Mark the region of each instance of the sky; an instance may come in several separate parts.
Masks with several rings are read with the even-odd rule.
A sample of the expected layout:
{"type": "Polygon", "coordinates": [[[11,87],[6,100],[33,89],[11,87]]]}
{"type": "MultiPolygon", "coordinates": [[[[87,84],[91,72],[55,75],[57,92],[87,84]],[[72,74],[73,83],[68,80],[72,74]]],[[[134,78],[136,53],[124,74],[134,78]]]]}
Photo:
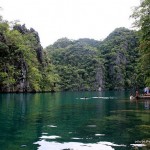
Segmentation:
{"type": "Polygon", "coordinates": [[[138,6],[140,4],[140,0],[0,0],[0,6],[3,10],[0,10],[0,14],[5,19],[9,21],[19,20],[21,24],[25,24],[28,29],[33,28],[38,32],[42,46],[45,47],[53,43],[59,39],[65,37],[69,39],[74,40],[81,38],[88,38],[98,40],[102,40],[108,36],[115,28],[121,27],[125,27],[131,29],[133,20],[130,17],[133,11],[134,6],[138,6]]]}

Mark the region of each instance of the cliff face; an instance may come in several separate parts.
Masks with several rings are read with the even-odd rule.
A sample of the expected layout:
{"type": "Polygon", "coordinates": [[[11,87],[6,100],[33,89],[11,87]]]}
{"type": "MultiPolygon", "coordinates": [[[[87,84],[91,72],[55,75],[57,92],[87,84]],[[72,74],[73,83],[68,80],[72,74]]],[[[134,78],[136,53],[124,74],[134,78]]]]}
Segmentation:
{"type": "Polygon", "coordinates": [[[69,41],[68,39],[61,39],[56,42],[52,45],[46,48],[46,51],[48,51],[49,55],[52,59],[53,63],[57,66],[59,74],[61,77],[60,86],[62,90],[100,90],[109,89],[122,90],[126,88],[130,88],[134,83],[133,79],[136,72],[137,65],[137,61],[139,54],[137,50],[138,44],[138,37],[135,31],[132,31],[125,28],[118,28],[111,33],[104,41],[98,41],[90,39],[81,39],[73,41],[69,41]]]}
{"type": "Polygon", "coordinates": [[[131,87],[133,84],[132,78],[134,73],[136,74],[137,62],[137,61],[139,57],[139,53],[137,50],[137,48],[139,44],[138,36],[137,36],[135,31],[132,31],[124,28],[120,28],[113,31],[103,42],[100,46],[100,50],[101,49],[105,59],[105,64],[107,79],[106,87],[110,88],[111,89],[123,89],[131,87]]]}
{"type": "Polygon", "coordinates": [[[42,66],[43,60],[43,49],[40,43],[39,37],[37,32],[33,29],[28,30],[25,26],[26,25],[18,25],[14,26],[13,30],[9,30],[6,25],[6,28],[0,28],[0,66],[1,64],[0,71],[0,92],[30,92],[34,90],[29,81],[29,73],[32,65],[30,59],[35,59],[35,67],[38,63],[40,67],[41,64],[42,66]],[[33,57],[34,58],[29,58],[29,57],[33,57]]]}
{"type": "MultiPolygon", "coordinates": [[[[38,33],[32,28],[29,30],[24,26],[26,25],[17,25],[13,27],[15,28],[14,29],[18,31],[23,35],[31,35],[33,37],[34,41],[32,41],[32,50],[36,52],[35,59],[37,59],[40,67],[41,64],[42,66],[43,58],[43,49],[40,43],[40,41],[38,33]]],[[[30,85],[30,82],[28,80],[28,72],[29,70],[28,65],[25,59],[22,57],[20,60],[20,64],[18,64],[18,68],[20,69],[20,76],[18,80],[18,84],[16,86],[16,91],[19,92],[29,92],[34,91],[30,85]]]]}
{"type": "Polygon", "coordinates": [[[41,45],[38,33],[33,29],[28,29],[23,25],[15,25],[12,30],[6,22],[0,22],[0,92],[30,92],[43,91],[68,90],[77,91],[86,90],[91,91],[89,90],[122,89],[129,88],[135,84],[135,77],[138,77],[138,61],[139,54],[137,50],[138,44],[138,37],[135,32],[124,28],[117,29],[108,36],[105,40],[101,41],[97,41],[92,39],[88,39],[70,40],[66,38],[60,39],[53,44],[48,47],[44,50],[41,45]]]}
{"type": "Polygon", "coordinates": [[[58,72],[61,77],[61,80],[59,84],[62,91],[63,90],[73,90],[77,91],[88,90],[98,90],[99,87],[104,87],[104,80],[103,63],[99,58],[101,57],[98,57],[99,53],[97,47],[99,42],[95,40],[91,39],[81,39],[74,41],[70,41],[67,39],[60,39],[48,48],[46,50],[52,58],[52,62],[57,66],[58,72]]]}
{"type": "Polygon", "coordinates": [[[95,88],[96,90],[100,91],[105,89],[105,73],[103,65],[101,65],[97,68],[96,73],[96,75],[95,79],[96,77],[95,88]]]}
{"type": "Polygon", "coordinates": [[[37,32],[32,28],[28,29],[24,26],[26,25],[17,25],[13,27],[14,29],[18,31],[23,35],[32,35],[32,36],[34,39],[34,41],[32,41],[32,46],[33,48],[36,52],[38,61],[42,64],[43,58],[43,49],[40,43],[40,39],[38,33],[39,32],[37,32]]]}

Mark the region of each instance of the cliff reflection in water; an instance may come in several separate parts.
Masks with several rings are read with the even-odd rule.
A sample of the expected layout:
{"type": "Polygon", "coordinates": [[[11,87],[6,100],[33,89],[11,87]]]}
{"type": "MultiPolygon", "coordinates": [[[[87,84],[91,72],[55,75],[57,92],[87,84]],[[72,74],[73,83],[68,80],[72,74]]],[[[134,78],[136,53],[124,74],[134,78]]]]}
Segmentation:
{"type": "Polygon", "coordinates": [[[149,108],[150,104],[149,101],[142,100],[136,101],[129,101],[129,92],[121,92],[107,91],[105,92],[59,92],[55,93],[19,94],[0,94],[0,140],[1,150],[14,150],[23,148],[27,150],[47,150],[55,148],[56,149],[83,149],[87,150],[91,148],[92,150],[101,149],[131,149],[135,141],[149,140],[150,134],[150,112],[149,108]],[[81,99],[86,97],[86,99],[81,99]]]}

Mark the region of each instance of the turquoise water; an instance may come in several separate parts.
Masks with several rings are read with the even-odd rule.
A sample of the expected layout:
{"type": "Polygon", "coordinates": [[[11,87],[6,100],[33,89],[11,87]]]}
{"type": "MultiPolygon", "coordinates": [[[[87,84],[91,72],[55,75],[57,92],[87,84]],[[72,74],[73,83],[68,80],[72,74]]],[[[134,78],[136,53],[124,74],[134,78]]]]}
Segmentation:
{"type": "Polygon", "coordinates": [[[129,92],[118,92],[108,91],[106,92],[64,92],[48,93],[26,94],[0,94],[0,150],[114,150],[129,150],[134,149],[135,146],[141,149],[148,150],[150,147],[146,146],[150,144],[150,100],[129,101],[129,92]]]}

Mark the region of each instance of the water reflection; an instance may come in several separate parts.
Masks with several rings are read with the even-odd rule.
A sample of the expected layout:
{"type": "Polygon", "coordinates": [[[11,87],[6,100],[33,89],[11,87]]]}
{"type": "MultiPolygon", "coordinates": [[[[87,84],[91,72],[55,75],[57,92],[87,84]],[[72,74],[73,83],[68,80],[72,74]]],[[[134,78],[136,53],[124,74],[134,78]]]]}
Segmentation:
{"type": "Polygon", "coordinates": [[[33,150],[65,150],[69,149],[86,150],[90,149],[91,150],[110,150],[114,149],[116,150],[125,149],[123,150],[131,149],[134,144],[141,144],[134,141],[148,140],[150,136],[150,101],[146,100],[130,101],[129,98],[129,93],[123,92],[105,91],[107,92],[61,92],[50,94],[52,93],[22,94],[0,94],[0,150],[14,150],[18,149],[33,150]],[[87,96],[87,99],[81,99],[87,96]]]}
{"type": "Polygon", "coordinates": [[[40,145],[38,149],[39,150],[114,150],[116,149],[112,147],[127,147],[124,145],[119,145],[108,142],[102,142],[94,143],[90,143],[86,144],[78,142],[72,142],[62,143],[54,142],[50,142],[43,140],[40,141],[33,144],[38,144],[40,145]]]}
{"type": "Polygon", "coordinates": [[[150,100],[144,99],[139,100],[137,99],[134,99],[130,100],[131,105],[132,104],[135,104],[137,109],[139,108],[140,110],[139,106],[140,108],[142,105],[145,110],[149,110],[150,108],[150,100]]]}
{"type": "Polygon", "coordinates": [[[149,100],[145,100],[144,103],[144,108],[146,109],[150,109],[150,101],[149,100]]]}

